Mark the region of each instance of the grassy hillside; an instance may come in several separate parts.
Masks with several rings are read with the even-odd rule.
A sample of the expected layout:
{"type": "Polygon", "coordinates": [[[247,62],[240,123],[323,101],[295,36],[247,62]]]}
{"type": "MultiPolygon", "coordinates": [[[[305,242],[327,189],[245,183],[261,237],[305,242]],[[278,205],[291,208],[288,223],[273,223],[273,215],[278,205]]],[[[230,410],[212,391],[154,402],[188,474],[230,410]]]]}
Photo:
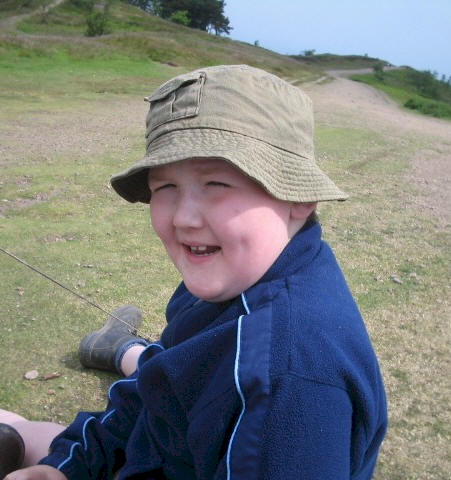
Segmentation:
{"type": "Polygon", "coordinates": [[[124,57],[135,60],[149,60],[177,66],[187,69],[216,64],[245,63],[266,69],[295,81],[304,81],[318,77],[319,69],[301,64],[293,59],[262,48],[177,25],[147,13],[122,1],[114,0],[110,4],[108,16],[107,35],[94,38],[85,38],[86,26],[86,18],[90,11],[87,0],[65,0],[57,7],[45,12],[39,10],[36,14],[22,20],[17,25],[18,31],[28,35],[11,35],[1,39],[3,50],[8,50],[10,45],[15,49],[24,49],[29,53],[21,52],[29,57],[52,55],[63,52],[72,58],[83,59],[124,57]]]}
{"type": "Polygon", "coordinates": [[[350,76],[353,80],[363,82],[380,89],[384,91],[388,94],[401,105],[425,114],[434,116],[440,118],[451,118],[451,84],[447,82],[438,80],[429,72],[421,72],[408,67],[397,70],[392,70],[382,71],[377,74],[355,75],[350,76]]]}
{"type": "Polygon", "coordinates": [[[370,57],[366,55],[336,55],[334,54],[326,53],[324,54],[296,55],[291,57],[302,62],[306,65],[319,67],[325,70],[343,69],[350,70],[354,69],[371,68],[376,64],[389,65],[386,61],[376,58],[370,57]]]}
{"type": "Polygon", "coordinates": [[[56,7],[45,10],[40,6],[34,14],[23,17],[23,0],[8,0],[9,10],[4,10],[3,22],[13,20],[12,14],[17,13],[21,16],[12,28],[4,29],[0,37],[0,98],[10,115],[21,111],[22,102],[26,99],[29,109],[33,111],[41,109],[43,102],[49,108],[61,111],[81,102],[105,101],[120,96],[129,95],[135,98],[143,98],[164,81],[182,72],[208,65],[245,63],[271,71],[297,84],[317,78],[321,75],[319,68],[304,65],[293,59],[262,48],[177,25],[147,13],[124,2],[116,0],[110,3],[108,27],[110,34],[94,37],[86,37],[86,18],[90,11],[85,0],[65,0],[56,7]]]}

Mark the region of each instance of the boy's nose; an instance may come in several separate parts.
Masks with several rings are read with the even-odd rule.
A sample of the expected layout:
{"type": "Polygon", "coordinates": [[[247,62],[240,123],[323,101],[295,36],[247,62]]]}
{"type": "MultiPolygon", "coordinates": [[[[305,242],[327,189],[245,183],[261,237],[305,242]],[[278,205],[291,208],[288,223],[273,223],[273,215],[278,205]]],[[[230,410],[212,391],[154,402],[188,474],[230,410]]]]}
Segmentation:
{"type": "Polygon", "coordinates": [[[193,196],[189,195],[183,195],[177,200],[173,217],[173,223],[175,227],[180,228],[199,228],[203,226],[203,216],[199,205],[197,201],[193,196]]]}

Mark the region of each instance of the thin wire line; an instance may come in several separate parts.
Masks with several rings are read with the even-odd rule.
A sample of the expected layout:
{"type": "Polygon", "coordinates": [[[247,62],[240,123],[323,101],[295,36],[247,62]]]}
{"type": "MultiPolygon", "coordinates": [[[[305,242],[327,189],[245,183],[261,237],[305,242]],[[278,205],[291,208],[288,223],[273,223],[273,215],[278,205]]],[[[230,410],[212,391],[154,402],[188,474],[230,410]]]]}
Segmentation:
{"type": "Polygon", "coordinates": [[[98,309],[109,316],[126,325],[130,328],[133,333],[135,331],[135,327],[124,320],[114,315],[113,313],[109,312],[90,300],[78,293],[74,291],[65,285],[56,280],[44,272],[26,262],[26,261],[20,258],[6,250],[0,247],[0,251],[1,251],[45,278],[51,281],[62,288],[68,291],[80,299],[84,301],[90,305],[98,309]]]}

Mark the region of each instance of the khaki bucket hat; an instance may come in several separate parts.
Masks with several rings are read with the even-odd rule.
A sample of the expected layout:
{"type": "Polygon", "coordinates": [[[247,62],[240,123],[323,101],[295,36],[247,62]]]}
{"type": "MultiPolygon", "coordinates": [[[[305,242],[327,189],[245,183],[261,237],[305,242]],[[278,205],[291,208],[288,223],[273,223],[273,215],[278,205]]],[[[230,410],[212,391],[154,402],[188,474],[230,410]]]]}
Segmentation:
{"type": "Polygon", "coordinates": [[[127,170],[112,177],[111,183],[116,192],[130,202],[149,202],[151,194],[148,185],[149,169],[156,166],[184,160],[190,158],[219,158],[227,160],[260,184],[273,196],[282,200],[300,202],[310,202],[334,200],[344,200],[348,197],[320,170],[315,161],[313,142],[313,112],[311,99],[298,88],[277,77],[262,70],[244,65],[225,65],[205,68],[181,75],[165,83],[146,100],[151,104],[146,123],[147,150],[144,158],[127,170]]]}

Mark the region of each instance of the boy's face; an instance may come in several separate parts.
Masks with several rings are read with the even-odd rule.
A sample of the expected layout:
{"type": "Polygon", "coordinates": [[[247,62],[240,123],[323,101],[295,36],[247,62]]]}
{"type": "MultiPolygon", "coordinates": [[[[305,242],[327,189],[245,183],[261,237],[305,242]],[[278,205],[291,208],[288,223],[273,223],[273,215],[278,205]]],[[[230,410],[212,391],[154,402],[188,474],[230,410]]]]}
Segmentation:
{"type": "Polygon", "coordinates": [[[150,204],[151,220],[154,229],[162,241],[170,257],[182,276],[186,286],[192,294],[204,300],[214,302],[224,301],[235,297],[258,281],[274,262],[291,238],[305,222],[305,218],[293,218],[292,211],[293,204],[276,199],[268,194],[255,182],[224,160],[216,159],[191,159],[152,168],[149,177],[149,184],[152,195],[150,204]]]}

